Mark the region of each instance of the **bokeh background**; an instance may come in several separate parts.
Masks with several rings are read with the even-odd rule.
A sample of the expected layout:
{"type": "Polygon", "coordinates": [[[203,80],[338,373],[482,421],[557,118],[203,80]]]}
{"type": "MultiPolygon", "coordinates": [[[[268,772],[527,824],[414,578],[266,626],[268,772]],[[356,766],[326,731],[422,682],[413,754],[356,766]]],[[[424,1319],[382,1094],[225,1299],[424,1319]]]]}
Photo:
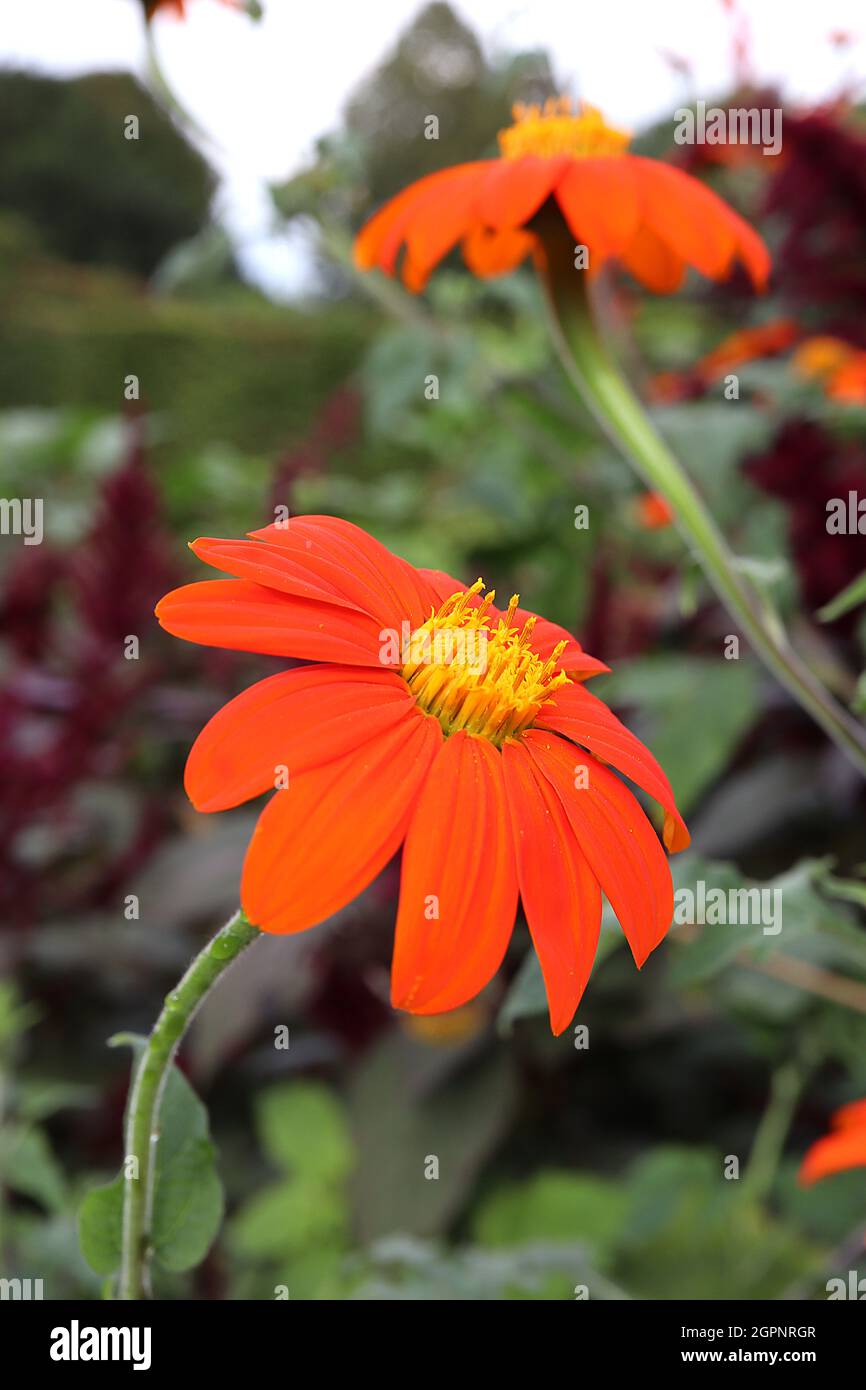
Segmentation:
{"type": "Polygon", "coordinates": [[[660,757],[693,830],[693,850],[674,864],[678,883],[782,887],[784,928],[678,926],[638,975],[616,925],[606,921],[596,970],[576,1020],[589,1034],[553,1039],[522,921],[500,975],[476,1003],[436,1021],[394,1015],[387,999],[399,864],[329,923],[297,938],[257,942],[197,1019],[180,1063],[209,1110],[227,1217],[205,1261],[191,1270],[177,1251],[156,1276],[163,1298],[314,1298],[437,1299],[570,1298],[582,1283],[594,1298],[824,1298],[829,1276],[865,1267],[866,1175],[854,1171],[806,1191],[796,1184],[797,1163],[836,1105],[866,1094],[866,966],[863,789],[854,770],[751,658],[721,659],[730,624],[678,539],[570,396],[550,352],[530,272],[482,284],[450,261],[421,300],[351,267],[351,238],[364,216],[409,180],[437,167],[490,154],[512,104],[568,89],[634,125],[636,147],[706,179],[762,230],[775,255],[771,294],[758,302],[742,278],[656,300],[615,275],[601,296],[607,332],[750,573],[837,696],[863,711],[864,609],[826,607],[866,566],[864,537],[827,534],[826,500],[866,489],[865,401],[834,398],[794,366],[796,341],[820,333],[866,349],[866,36],[846,26],[851,6],[824,4],[807,42],[780,38],[789,72],[761,58],[754,6],[705,2],[672,47],[641,24],[627,42],[612,10],[564,33],[554,6],[500,14],[492,4],[382,5],[366,47],[341,44],[339,5],[319,6],[309,47],[297,8],[272,0],[261,25],[210,0],[190,0],[187,24],[158,19],[148,61],[138,0],[31,3],[20,22],[7,2],[0,51],[0,459],[3,496],[44,498],[44,543],[0,537],[0,1185],[2,1274],[44,1278],[46,1298],[100,1297],[105,1275],[81,1256],[75,1218],[83,1192],[117,1171],[130,1054],[105,1044],[117,1032],[146,1032],[189,957],[235,906],[240,866],[257,807],[209,818],[194,814],[181,791],[185,751],[217,706],[278,663],[183,645],[157,629],[152,605],[170,586],[199,575],[184,542],[197,535],[238,535],[270,521],[277,506],[346,516],[416,563],[486,580],[572,629],[615,673],[594,685],[660,757]],[[696,100],[784,108],[784,151],[675,145],[673,110],[696,100]],[[702,360],[734,331],[783,321],[778,348],[748,361],[702,360]],[[283,67],[331,96],[311,123],[301,83],[273,86],[283,67]],[[272,104],[251,107],[259,63],[272,104]],[[140,140],[121,138],[127,114],[139,116],[140,140]],[[724,398],[728,370],[739,375],[739,399],[724,398]],[[441,121],[437,142],[422,137],[429,113],[441,121]],[[428,373],[440,377],[439,400],[424,399],[428,373]]]}

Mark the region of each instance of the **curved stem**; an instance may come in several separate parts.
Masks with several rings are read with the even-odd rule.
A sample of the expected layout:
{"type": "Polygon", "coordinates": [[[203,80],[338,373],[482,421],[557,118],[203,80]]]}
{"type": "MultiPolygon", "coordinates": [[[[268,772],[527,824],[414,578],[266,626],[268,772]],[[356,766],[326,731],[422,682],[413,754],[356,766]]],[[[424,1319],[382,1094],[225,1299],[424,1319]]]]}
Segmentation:
{"type": "Polygon", "coordinates": [[[790,1126],[803,1085],[803,1078],[797,1064],[790,1062],[777,1069],[772,1078],[768,1105],[755,1133],[751,1151],[741,1187],[741,1195],[757,1201],[765,1201],[773,1186],[790,1126]]]}
{"type": "Polygon", "coordinates": [[[145,20],[146,70],[147,80],[152,90],[169,115],[173,117],[187,134],[197,139],[207,147],[214,148],[214,142],[211,136],[177,96],[163,69],[154,35],[154,26],[145,20]]]}
{"type": "Polygon", "coordinates": [[[574,247],[560,220],[558,227],[546,221],[537,228],[544,247],[544,265],[540,266],[554,343],[567,375],[607,436],[627,456],[646,483],[664,496],[674,510],[677,525],[723,603],[768,669],[865,775],[866,771],[866,729],[837,702],[792,648],[776,615],[737,571],[735,561],[705,504],[669,447],[660,437],[599,336],[588,299],[585,272],[574,269],[574,247]]]}
{"type": "Polygon", "coordinates": [[[135,1069],[126,1115],[121,1267],[119,1285],[119,1298],[132,1301],[149,1295],[149,1250],[153,1208],[159,1110],[165,1085],[178,1046],[196,1010],[230,964],[260,935],[260,930],[249,923],[240,909],[192,962],[176,988],[166,997],[165,1004],[135,1069]]]}

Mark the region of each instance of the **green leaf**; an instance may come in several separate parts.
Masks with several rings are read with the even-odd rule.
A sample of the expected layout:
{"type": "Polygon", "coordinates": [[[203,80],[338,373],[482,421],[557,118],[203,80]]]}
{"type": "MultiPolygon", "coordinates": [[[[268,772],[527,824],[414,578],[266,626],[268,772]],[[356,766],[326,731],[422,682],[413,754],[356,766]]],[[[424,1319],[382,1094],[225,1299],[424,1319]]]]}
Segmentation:
{"type": "Polygon", "coordinates": [[[610,705],[627,707],[624,721],[648,744],[670,779],[680,808],[687,811],[723,772],[738,744],[756,718],[758,706],[756,674],[748,661],[671,656],[659,656],[636,660],[619,666],[615,675],[603,677],[592,687],[610,705]],[[628,718],[629,708],[635,711],[635,718],[628,718]]]}
{"type": "Polygon", "coordinates": [[[834,621],[866,601],[866,570],[856,578],[829,602],[820,609],[817,614],[820,621],[826,623],[834,621]]]}
{"type": "Polygon", "coordinates": [[[841,900],[851,902],[866,909],[866,880],[862,880],[847,878],[840,878],[828,873],[821,878],[822,885],[832,896],[841,900]]]}
{"type": "Polygon", "coordinates": [[[21,1117],[39,1122],[64,1109],[81,1108],[95,1104],[96,1092],[94,1088],[83,1084],[39,1079],[30,1081],[22,1080],[17,1085],[17,1110],[21,1117]]]}
{"type": "Polygon", "coordinates": [[[512,1184],[502,1188],[484,1202],[477,1213],[474,1224],[476,1237],[485,1246],[506,1247],[534,1240],[541,1241],[586,1242],[599,1257],[610,1253],[622,1229],[630,1199],[620,1183],[585,1173],[551,1170],[539,1173],[528,1182],[512,1184]]]}
{"type": "Polygon", "coordinates": [[[789,566],[783,558],[775,557],[769,559],[745,555],[739,555],[733,558],[733,568],[753,582],[755,586],[763,591],[769,591],[789,575],[789,566]]]}
{"type": "Polygon", "coordinates": [[[51,1149],[48,1139],[42,1130],[35,1127],[8,1124],[0,1137],[0,1179],[13,1190],[34,1199],[50,1211],[61,1211],[66,1204],[66,1186],[62,1171],[51,1149]]]}
{"type": "Polygon", "coordinates": [[[845,906],[822,897],[816,885],[822,881],[823,866],[815,861],[803,861],[784,874],[762,883],[746,878],[733,864],[707,862],[691,854],[672,860],[675,889],[675,921],[682,926],[692,921],[691,911],[707,920],[695,923],[699,931],[693,940],[683,945],[671,965],[670,978],[674,986],[691,986],[708,980],[734,962],[739,953],[747,951],[753,959],[764,959],[777,950],[798,943],[801,952],[809,950],[832,956],[838,963],[864,967],[866,960],[862,938],[845,906]]]}
{"type": "Polygon", "coordinates": [[[78,1218],[78,1232],[81,1251],[90,1268],[99,1275],[113,1274],[120,1263],[122,1230],[123,1178],[120,1173],[111,1183],[94,1189],[87,1193],[79,1207],[78,1218]]]}
{"type": "Polygon", "coordinates": [[[345,1196],[338,1190],[330,1189],[307,1179],[289,1178],[267,1188],[248,1201],[231,1222],[231,1243],[239,1254],[256,1259],[276,1259],[294,1256],[317,1247],[342,1243],[348,1231],[348,1208],[345,1196]]]}
{"type": "MultiPolygon", "coordinates": [[[[154,1190],[153,1245],[156,1258],[165,1269],[179,1271],[193,1267],[202,1260],[219,1229],[223,1213],[223,1192],[210,1139],[207,1110],[182,1073],[173,1065],[167,1077],[159,1117],[159,1142],[157,1146],[154,1190]]],[[[79,1210],[79,1232],[82,1251],[96,1273],[110,1274],[120,1265],[121,1249],[123,1173],[110,1184],[86,1195],[79,1210]]],[[[146,1040],[135,1035],[119,1035],[111,1040],[112,1045],[130,1045],[138,1065],[146,1040]]]]}
{"type": "Polygon", "coordinates": [[[702,915],[707,916],[714,894],[724,893],[726,905],[730,900],[729,895],[750,886],[744,878],[734,864],[706,862],[693,854],[671,861],[675,892],[675,920],[678,924],[697,927],[697,936],[681,948],[680,954],[671,960],[670,977],[673,986],[691,986],[711,978],[732,962],[739,952],[749,946],[758,945],[762,939],[761,922],[732,925],[728,922],[703,922],[694,920],[701,912],[700,901],[705,899],[707,906],[702,915]],[[694,895],[694,914],[689,908],[688,892],[694,895]]]}
{"type": "Polygon", "coordinates": [[[481,1249],[474,1246],[442,1247],[410,1236],[390,1236],[376,1242],[366,1254],[366,1278],[350,1293],[353,1301],[489,1301],[518,1300],[561,1301],[570,1299],[576,1282],[588,1284],[593,1298],[620,1299],[627,1296],[589,1264],[581,1246],[570,1243],[531,1242],[514,1248],[481,1249]]]}
{"type": "Polygon", "coordinates": [[[256,1104],[257,1127],[263,1151],[277,1166],[298,1174],[307,1175],[321,1183],[338,1182],[346,1177],[353,1163],[352,1143],[342,1106],[327,1087],[313,1082],[290,1082],[270,1089],[258,1098],[256,1104]]]}
{"type": "Polygon", "coordinates": [[[206,1138],[192,1138],[181,1150],[175,1153],[170,1163],[158,1168],[154,1206],[153,1246],[156,1257],[166,1270],[180,1271],[194,1267],[204,1258],[222,1223],[224,1206],[223,1189],[215,1164],[213,1145],[206,1138]]]}
{"type": "Polygon", "coordinates": [[[744,1196],[741,1183],[723,1178],[724,1158],[722,1152],[658,1147],[636,1162],[627,1180],[631,1199],[617,1261],[617,1275],[639,1298],[657,1298],[661,1289],[667,1299],[742,1298],[758,1299],[779,1297],[791,1283],[815,1267],[818,1251],[764,1208],[744,1196]]]}
{"type": "Polygon", "coordinates": [[[545,986],[537,955],[534,950],[529,950],[507,992],[497,1017],[497,1028],[500,1034],[506,1036],[512,1032],[515,1023],[521,1019],[545,1014],[548,1009],[545,986]]]}

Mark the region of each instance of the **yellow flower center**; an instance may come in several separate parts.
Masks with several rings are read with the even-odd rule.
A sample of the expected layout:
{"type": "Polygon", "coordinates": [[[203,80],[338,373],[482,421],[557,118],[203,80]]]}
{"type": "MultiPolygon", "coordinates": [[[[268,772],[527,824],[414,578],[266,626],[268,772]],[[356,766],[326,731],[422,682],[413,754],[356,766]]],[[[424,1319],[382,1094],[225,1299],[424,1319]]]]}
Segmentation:
{"type": "Polygon", "coordinates": [[[846,341],[830,336],[814,336],[803,341],[793,354],[792,363],[795,372],[806,379],[828,376],[846,362],[854,351],[846,341]]]}
{"type": "Polygon", "coordinates": [[[436,718],[447,736],[461,730],[488,738],[497,748],[526,729],[555,690],[568,683],[568,677],[556,667],[566,642],[560,643],[546,662],[533,651],[530,644],[536,618],[531,616],[519,631],[513,624],[519,596],[513,596],[503,618],[489,614],[496,591],[489,592],[477,606],[472,601],[485,588],[480,578],[474,585],[449,597],[436,614],[411,634],[401,672],[421,709],[436,718]]]}
{"type": "Polygon", "coordinates": [[[599,110],[582,102],[579,113],[573,112],[570,97],[549,98],[543,106],[518,104],[512,110],[515,124],[499,132],[498,137],[502,157],[515,159],[530,155],[546,157],[565,155],[577,158],[618,156],[626,151],[630,138],[627,134],[607,125],[599,110]]]}

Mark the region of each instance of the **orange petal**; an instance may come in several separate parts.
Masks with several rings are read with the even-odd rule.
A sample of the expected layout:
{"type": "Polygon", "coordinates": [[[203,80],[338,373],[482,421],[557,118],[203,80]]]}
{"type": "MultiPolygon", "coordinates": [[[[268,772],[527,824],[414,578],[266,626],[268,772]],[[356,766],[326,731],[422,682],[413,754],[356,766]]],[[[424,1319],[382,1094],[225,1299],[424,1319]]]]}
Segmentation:
{"type": "Polygon", "coordinates": [[[631,160],[639,190],[642,222],[653,230],[677,256],[710,278],[721,279],[728,273],[736,247],[736,240],[728,214],[729,210],[721,199],[692,176],[661,161],[633,156],[631,160]]]}
{"type": "Polygon", "coordinates": [[[676,807],[673,791],[664,772],[652,754],[620,721],[603,702],[580,685],[573,684],[557,690],[555,696],[540,710],[536,723],[538,727],[550,729],[585,747],[629,778],[658,801],[665,810],[664,843],[673,852],[685,849],[690,842],[690,835],[676,807]]]}
{"type": "Polygon", "coordinates": [[[633,156],[631,160],[638,180],[643,220],[676,255],[710,278],[723,279],[730,273],[734,259],[740,257],[758,289],[764,289],[770,268],[770,258],[762,239],[734,210],[711,190],[684,171],[658,161],[633,156]]]}
{"type": "Polygon", "coordinates": [[[433,598],[428,583],[417,570],[359,527],[343,519],[327,516],[292,516],[284,526],[274,524],[251,533],[252,537],[284,552],[297,571],[305,572],[387,626],[399,627],[404,619],[414,628],[428,619],[433,598]]]}
{"type": "Polygon", "coordinates": [[[398,253],[410,230],[425,220],[435,221],[436,209],[448,204],[453,188],[462,192],[468,177],[477,177],[490,167],[490,161],[480,161],[439,170],[414,183],[387,203],[364,226],[355,241],[354,256],[356,265],[361,269],[369,269],[376,266],[390,275],[394,273],[398,253]]]}
{"type": "Polygon", "coordinates": [[[841,1128],[835,1132],[818,1140],[806,1153],[799,1172],[799,1181],[807,1186],[822,1178],[856,1167],[866,1166],[866,1128],[852,1126],[841,1128]]]}
{"type": "Polygon", "coordinates": [[[401,721],[415,703],[405,682],[394,673],[329,665],[315,665],[279,673],[255,684],[224,705],[202,730],[191,749],[185,771],[185,788],[192,803],[200,812],[215,812],[231,807],[275,788],[277,768],[287,768],[288,778],[341,757],[401,721]]]}
{"type": "Polygon", "coordinates": [[[844,1105],[833,1114],[831,1122],[834,1128],[846,1128],[854,1126],[862,1126],[866,1130],[866,1098],[844,1105]]]}
{"type": "Polygon", "coordinates": [[[479,993],[499,968],[513,930],[517,899],[516,872],[500,755],[488,741],[459,732],[447,739],[431,768],[410,823],[404,848],[400,896],[392,971],[392,1003],[412,1013],[430,1014],[454,1009],[479,993]]]}
{"type": "Polygon", "coordinates": [[[189,547],[197,557],[214,568],[237,578],[248,579],[274,590],[359,611],[368,611],[365,607],[347,596],[346,590],[354,587],[343,582],[343,574],[338,571],[333,578],[318,575],[313,557],[303,559],[290,553],[286,548],[251,539],[229,539],[201,537],[189,543],[189,547]]]}
{"type": "Polygon", "coordinates": [[[479,223],[495,232],[515,231],[523,227],[535,214],[552,193],[573,161],[566,157],[548,158],[529,156],[519,159],[501,159],[492,162],[478,185],[476,212],[479,223]]]}
{"type": "Polygon", "coordinates": [[[732,221],[737,245],[737,255],[750,276],[756,290],[763,292],[766,288],[772,267],[770,253],[764,241],[752,226],[726,205],[727,214],[732,221]]]}
{"type": "Polygon", "coordinates": [[[682,283],[685,268],[684,263],[650,227],[643,224],[632,242],[621,257],[623,263],[639,282],[654,293],[666,294],[675,292],[682,283]]]}
{"type": "Polygon", "coordinates": [[[556,191],[557,201],[576,241],[590,247],[590,270],[610,256],[622,253],[637,235],[639,216],[639,201],[630,159],[619,157],[573,160],[556,191]]]}
{"type": "Polygon", "coordinates": [[[430,586],[437,608],[453,595],[460,592],[465,592],[469,586],[464,580],[454,578],[443,571],[426,568],[422,568],[418,572],[430,586]]]}
{"type": "Polygon", "coordinates": [[[395,726],[340,757],[291,777],[287,789],[276,792],[261,815],[247,852],[242,876],[241,902],[251,923],[270,933],[295,933],[321,922],[347,904],[367,886],[393,856],[404,837],[413,805],[443,736],[438,722],[413,708],[395,726]]]}
{"type": "Polygon", "coordinates": [[[213,580],[186,585],[167,594],[154,610],[163,629],[186,640],[215,647],[310,660],[336,661],[343,664],[382,667],[380,624],[368,615],[338,606],[290,596],[245,580],[213,580]]]}
{"type": "Polygon", "coordinates": [[[552,1032],[561,1034],[573,1018],[589,978],[596,953],[601,921],[601,893],[559,800],[520,742],[506,742],[502,751],[504,774],[515,844],[519,888],[527,922],[542,969],[549,1006],[552,1032]]]}
{"type": "Polygon", "coordinates": [[[474,208],[480,183],[484,176],[475,165],[462,166],[459,176],[449,179],[446,193],[437,190],[416,205],[414,213],[406,228],[406,262],[404,266],[404,280],[414,292],[422,289],[433,269],[467,233],[475,223],[474,208]]]}
{"type": "Polygon", "coordinates": [[[535,249],[536,239],[532,234],[520,231],[495,231],[482,227],[476,227],[463,239],[462,252],[466,266],[474,274],[484,279],[510,273],[535,249]]]}
{"type": "Polygon", "coordinates": [[[581,849],[623,928],[638,968],[666,934],[673,915],[673,888],[668,862],[659,841],[638,802],[622,782],[588,754],[578,750],[554,734],[532,729],[523,736],[524,745],[557,793],[573,829],[581,849]],[[587,768],[587,786],[575,785],[579,769],[587,768]]]}

